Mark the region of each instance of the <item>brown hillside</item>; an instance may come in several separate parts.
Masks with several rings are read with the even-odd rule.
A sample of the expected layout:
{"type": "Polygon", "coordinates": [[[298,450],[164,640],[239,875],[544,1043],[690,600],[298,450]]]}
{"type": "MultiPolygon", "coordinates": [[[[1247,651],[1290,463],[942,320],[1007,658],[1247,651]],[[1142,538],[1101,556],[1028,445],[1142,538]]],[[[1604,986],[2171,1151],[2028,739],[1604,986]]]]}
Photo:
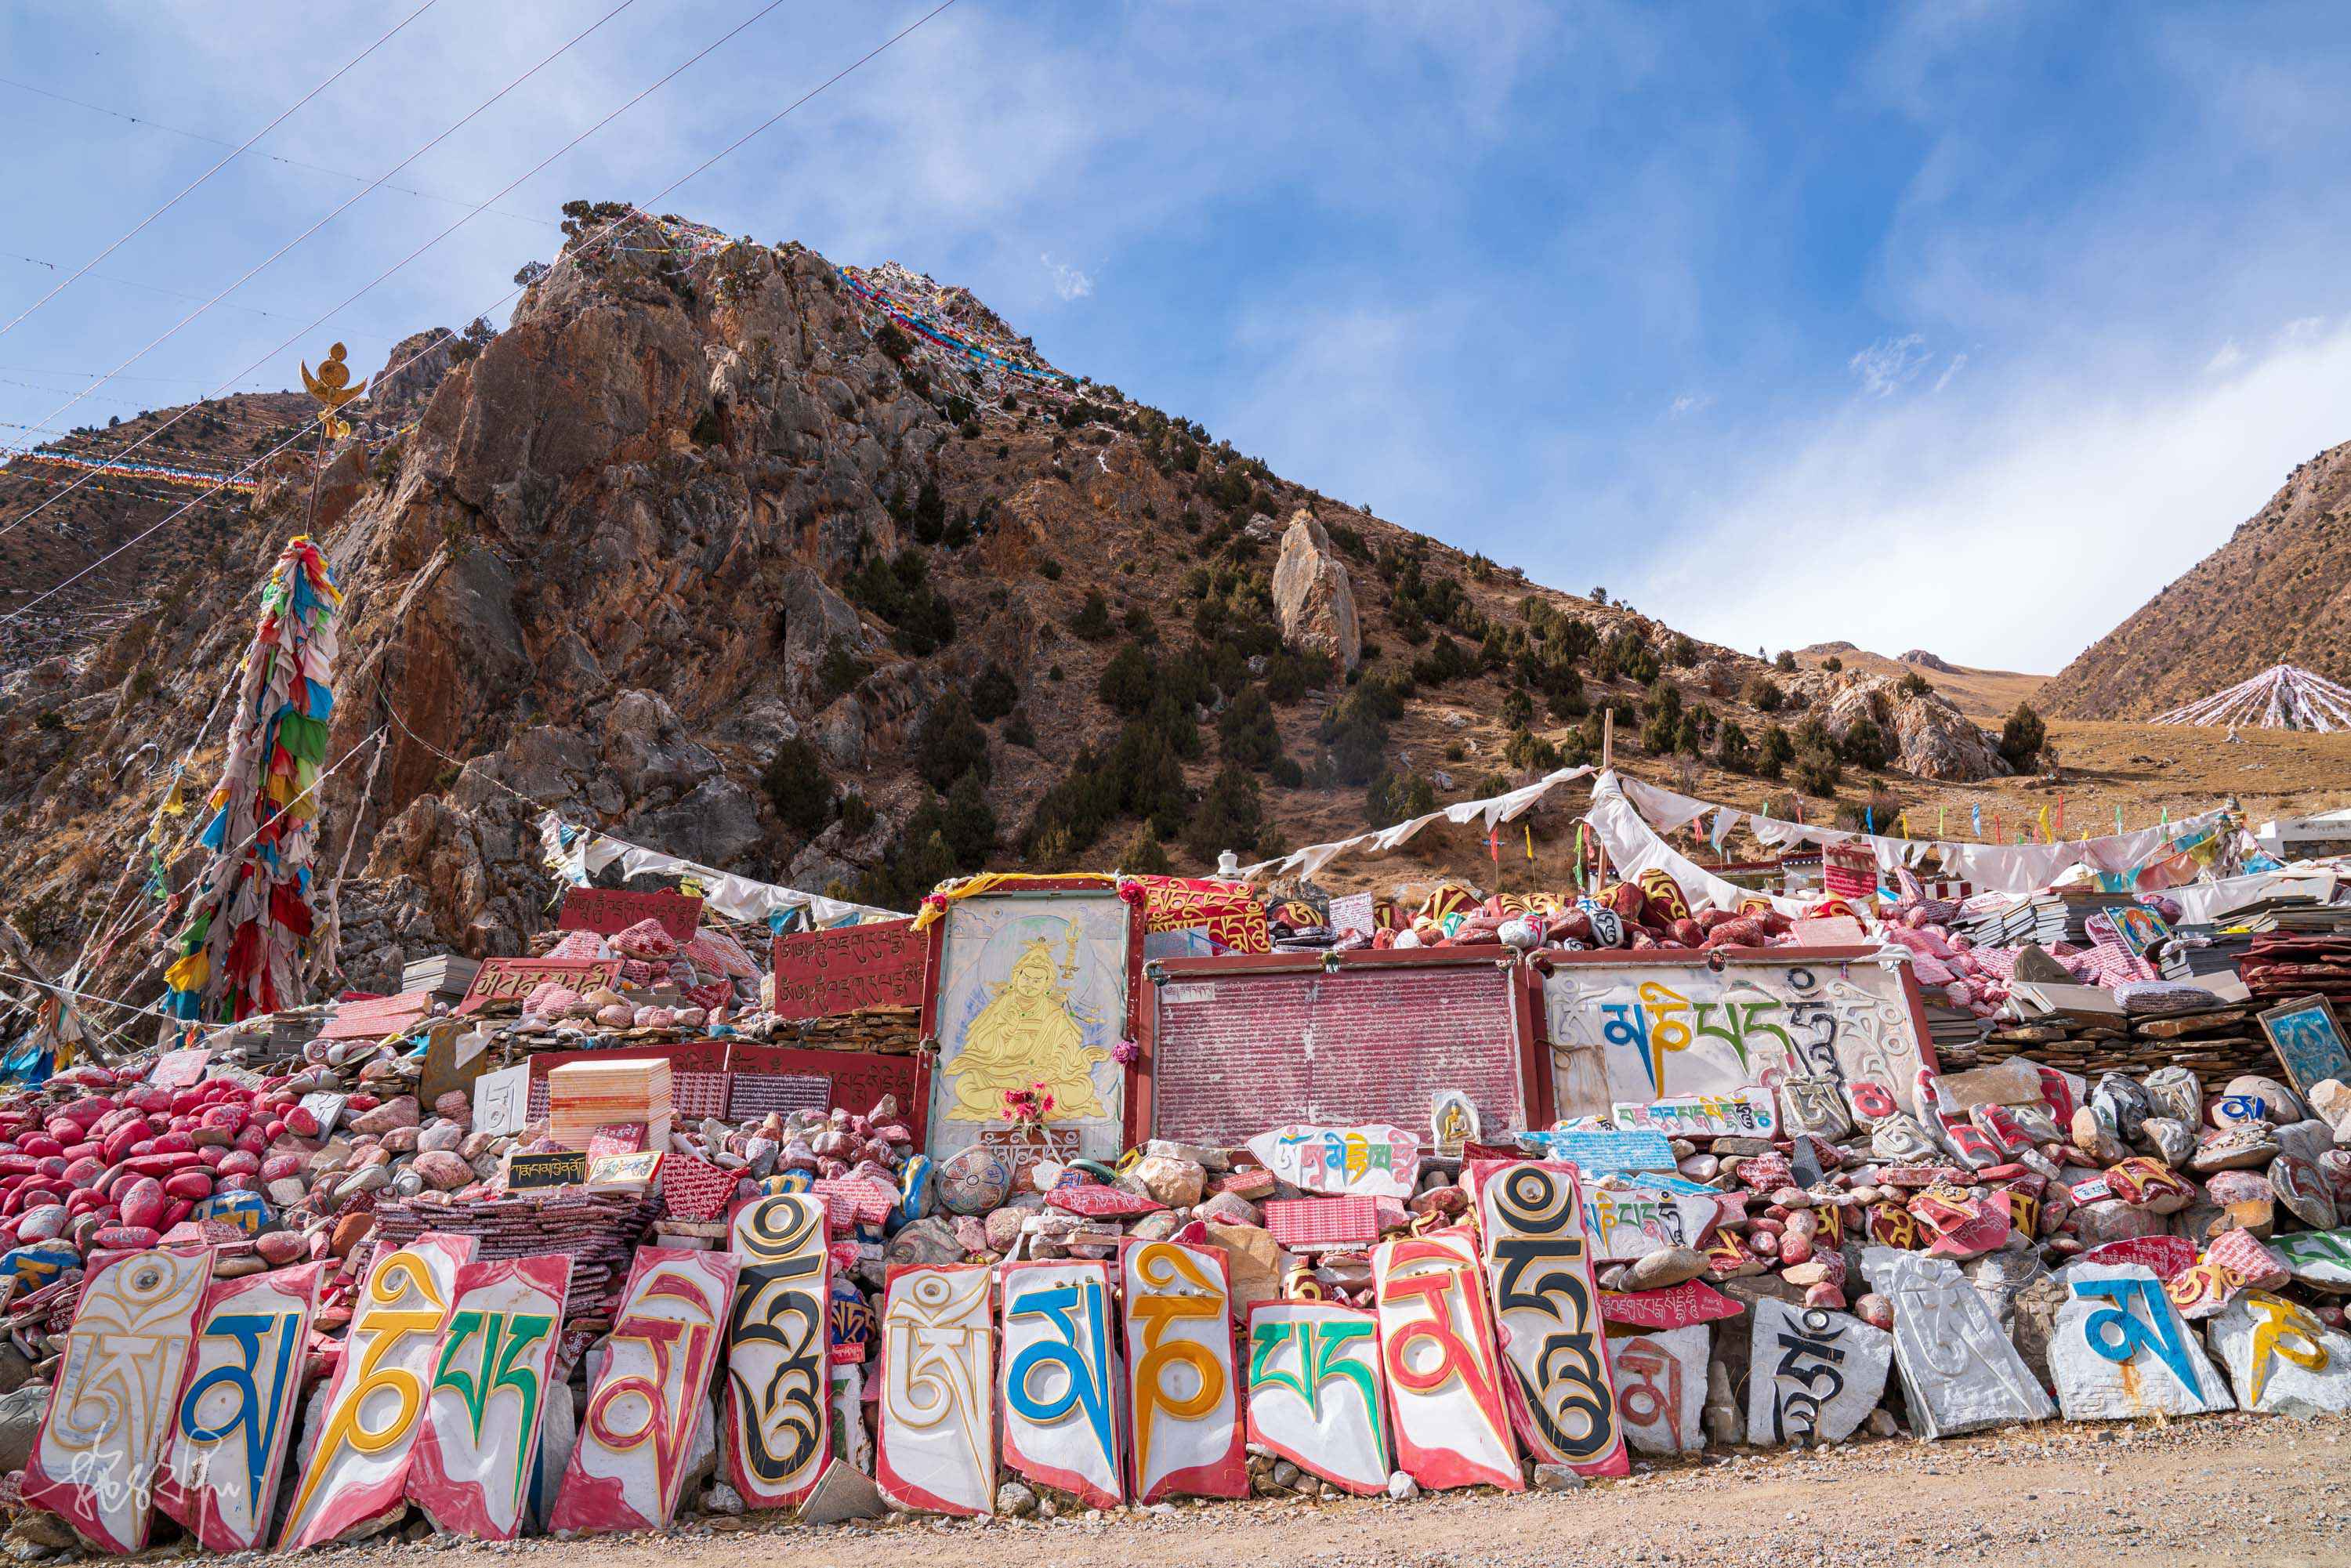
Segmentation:
{"type": "MultiPolygon", "coordinates": [[[[515,951],[547,918],[532,821],[541,809],[747,874],[905,908],[936,877],[970,868],[1130,862],[1147,831],[1179,868],[1206,869],[1222,847],[1255,856],[1503,787],[1597,750],[1602,701],[1621,706],[1620,756],[1638,765],[1644,695],[1664,673],[1687,716],[1665,750],[1711,744],[1725,719],[1759,737],[1766,721],[1738,700],[1757,664],[1616,606],[1532,587],[1516,573],[1296,486],[1196,424],[1053,371],[975,298],[891,267],[846,273],[804,247],[734,245],[687,225],[630,220],[620,248],[566,255],[526,293],[508,328],[428,389],[401,388],[417,404],[337,458],[318,530],[346,595],[331,758],[390,726],[392,740],[361,814],[359,767],[327,786],[331,860],[357,818],[363,846],[343,899],[343,962],[353,984],[385,985],[407,950],[515,951]],[[1319,520],[1352,580],[1364,657],[1352,676],[1285,650],[1270,587],[1286,527],[1301,511],[1319,520]],[[984,371],[870,298],[877,287],[1022,369],[984,371]]],[[[250,634],[254,594],[278,545],[302,526],[308,489],[290,473],[248,506],[183,519],[107,573],[106,592],[152,612],[63,627],[0,672],[0,863],[16,916],[47,954],[68,955],[117,896],[125,854],[250,634]]],[[[46,585],[78,561],[8,553],[10,580],[46,585]]],[[[108,974],[121,984],[145,955],[131,943],[108,974]]],[[[193,765],[200,781],[218,764],[217,728],[193,765]]],[[[118,540],[158,513],[104,518],[118,540]]],[[[1546,842],[1541,874],[1556,883],[1566,851],[1546,842]]]]}
{"type": "Polygon", "coordinates": [[[1861,650],[1847,641],[1810,645],[1795,653],[1801,666],[1819,669],[1826,657],[1837,656],[1844,667],[1897,679],[1916,670],[1960,713],[1997,731],[2000,722],[2021,702],[2036,702],[2046,677],[2014,672],[1959,667],[1915,649],[1894,660],[1861,650]]]}
{"type": "MultiPolygon", "coordinates": [[[[380,771],[354,765],[326,787],[329,867],[357,832],[338,953],[348,984],[389,987],[404,959],[451,946],[476,956],[516,952],[549,917],[533,824],[542,810],[747,875],[905,909],[939,877],[967,870],[1169,862],[1179,872],[1350,834],[1597,757],[1604,706],[1615,710],[1618,762],[1661,783],[1786,814],[1801,779],[1815,821],[1883,789],[1914,808],[1995,793],[2013,821],[2043,787],[2024,778],[1967,785],[1989,742],[1940,695],[1899,695],[1881,674],[1782,673],[1613,604],[1565,593],[1289,482],[1196,423],[1053,369],[973,297],[893,267],[844,269],[796,244],[769,247],[575,203],[575,228],[618,221],[617,246],[570,244],[494,338],[451,342],[330,465],[317,528],[345,595],[330,758],[389,733],[380,771]],[[1272,581],[1293,517],[1315,520],[1350,582],[1363,664],[1345,673],[1285,642],[1272,581]],[[1761,778],[1752,749],[1777,726],[1799,738],[1784,776],[1761,778]]],[[[171,773],[242,653],[269,560],[306,518],[308,470],[296,465],[246,506],[180,521],[105,574],[115,608],[57,618],[46,643],[0,665],[0,868],[14,920],[59,964],[110,911],[139,905],[133,851],[171,773]]],[[[1332,867],[1334,889],[1448,868],[1512,890],[1564,883],[1580,791],[1565,791],[1494,859],[1468,829],[1429,832],[1397,855],[1332,867]]],[[[99,990],[144,999],[162,988],[138,930],[97,971],[99,990]]],[[[32,556],[42,518],[0,541],[7,581],[46,583],[72,563],[32,556]]],[[[2171,788],[2126,754],[2093,759],[2124,798],[2171,788]]],[[[304,415],[301,401],[279,398],[228,438],[236,450],[304,415]]],[[[90,515],[84,552],[161,514],[90,515]]],[[[200,787],[219,765],[217,727],[191,764],[200,787]]]]}
{"type": "Polygon", "coordinates": [[[2322,453],[2295,469],[2280,490],[2223,544],[2053,677],[2043,693],[2050,711],[2077,718],[2146,717],[2233,685],[2276,663],[2295,663],[2338,680],[2351,678],[2351,442],[2322,453]]]}

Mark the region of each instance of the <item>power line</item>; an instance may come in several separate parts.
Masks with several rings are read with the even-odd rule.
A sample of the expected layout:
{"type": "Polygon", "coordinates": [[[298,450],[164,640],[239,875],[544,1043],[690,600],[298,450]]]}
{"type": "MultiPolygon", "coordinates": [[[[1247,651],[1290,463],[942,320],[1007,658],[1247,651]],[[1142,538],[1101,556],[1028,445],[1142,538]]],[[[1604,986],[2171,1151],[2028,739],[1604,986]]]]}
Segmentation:
{"type": "MultiPolygon", "coordinates": [[[[380,177],[268,256],[103,377],[44,416],[45,422],[60,416],[89,393],[192,323],[211,308],[378,188],[382,182],[380,177]]],[[[396,164],[385,178],[423,156],[632,5],[637,0],[622,0],[614,6],[396,164]]],[[[478,206],[462,223],[484,210],[478,206]]]]}
{"type": "Polygon", "coordinates": [[[118,372],[108,378],[105,373],[84,371],[64,371],[36,367],[0,365],[0,371],[47,375],[69,379],[83,379],[95,376],[116,380],[152,382],[160,384],[208,384],[203,378],[129,375],[118,372]]]}
{"type": "MultiPolygon", "coordinates": [[[[614,6],[583,30],[574,36],[554,51],[533,65],[462,118],[410,154],[387,173],[395,172],[426,153],[517,88],[547,66],[608,23],[615,16],[634,4],[636,0],[621,0],[620,4],[614,6]]],[[[139,360],[203,314],[214,304],[264,269],[343,212],[372,192],[381,181],[370,185],[322,218],[251,268],[210,300],[206,301],[162,334],[117,367],[118,371],[139,360]]],[[[249,367],[240,376],[258,368],[277,353],[290,346],[300,338],[302,334],[320,325],[360,296],[354,295],[312,322],[308,327],[299,329],[284,342],[269,351],[249,367]]],[[[411,260],[442,238],[486,208],[490,204],[486,202],[474,209],[425,246],[421,247],[374,280],[360,292],[363,294],[411,260]]],[[[68,486],[46,501],[13,520],[5,527],[0,527],[0,535],[4,535],[35,517],[72,492],[73,486],[68,486]]],[[[108,378],[102,378],[42,417],[42,423],[48,423],[62,415],[84,398],[93,394],[97,386],[103,384],[108,378]]],[[[162,430],[175,423],[182,415],[176,414],[152,434],[160,434],[162,430]]],[[[235,383],[232,381],[222,385],[214,395],[217,395],[235,383]]],[[[518,181],[498,193],[502,196],[523,182],[518,181]]],[[[780,4],[780,0],[773,0],[777,4],[780,4]]],[[[428,0],[429,5],[435,0],[428,0]]],[[[491,202],[498,198],[492,197],[491,202]]]]}
{"type": "Polygon", "coordinates": [[[423,4],[285,110],[150,214],[1,328],[2,337],[183,199],[264,135],[287,120],[432,7],[439,0],[424,0],[423,4]]]}
{"type": "MultiPolygon", "coordinates": [[[[0,78],[0,86],[5,86],[135,124],[218,146],[235,146],[225,139],[169,125],[151,118],[134,115],[6,78],[0,78]]],[[[365,182],[366,176],[266,152],[252,154],[292,168],[322,173],[354,182],[365,182]]],[[[383,183],[383,188],[448,204],[467,205],[465,201],[396,183],[383,183]]],[[[495,214],[551,228],[560,227],[557,223],[522,213],[493,208],[495,214]]]]}
{"type": "MultiPolygon", "coordinates": [[[[749,132],[689,172],[648,200],[648,204],[659,201],[686,183],[705,172],[717,162],[738,149],[753,138],[768,129],[789,114],[904,39],[953,5],[956,0],[941,0],[941,2],[925,14],[883,42],[789,104],[749,132]]],[[[26,603],[0,617],[0,625],[14,621],[27,613],[32,608],[60,592],[77,581],[95,571],[113,559],[137,545],[209,497],[212,492],[208,490],[183,506],[115,549],[26,603]]],[[[573,242],[571,252],[573,257],[582,255],[594,244],[611,233],[630,214],[624,214],[608,221],[597,229],[576,238],[573,242]]],[[[301,438],[298,433],[254,459],[242,469],[238,470],[237,476],[249,473],[269,458],[295,444],[301,438]]],[[[709,47],[714,49],[776,7],[774,4],[770,4],[709,47]]],[[[376,380],[380,382],[383,376],[394,373],[433,350],[429,348],[421,350],[398,365],[387,367],[377,374],[376,380]]],[[[494,309],[520,293],[522,289],[518,287],[510,290],[491,302],[486,309],[476,314],[486,315],[488,309],[494,309]]],[[[561,149],[540,165],[541,168],[570,145],[567,143],[567,148],[561,149]]],[[[690,60],[677,69],[682,70],[695,62],[690,60]]],[[[575,142],[590,133],[596,128],[591,126],[590,132],[583,132],[581,138],[575,138],[575,142]]],[[[160,434],[162,428],[166,428],[171,422],[166,422],[166,425],[151,434],[160,434]]],[[[8,529],[0,528],[0,534],[5,534],[8,529]]],[[[7,527],[14,528],[17,523],[12,523],[7,527]]],[[[653,87],[658,88],[662,83],[656,82],[653,87]]],[[[559,255],[559,261],[566,258],[559,255]]],[[[22,522],[25,518],[18,518],[16,522],[22,522]]],[[[673,71],[670,75],[674,76],[678,72],[673,71]]],[[[622,105],[622,110],[630,106],[622,105]]],[[[397,265],[406,265],[404,261],[397,265]]],[[[368,287],[375,287],[371,282],[368,287]]],[[[710,51],[705,48],[705,55],[710,51]]],[[[664,82],[670,78],[664,78],[664,82]]]]}
{"type": "MultiPolygon", "coordinates": [[[[199,299],[203,296],[110,274],[86,269],[83,275],[97,279],[186,299],[199,299]]],[[[60,269],[57,263],[17,253],[0,252],[0,256],[55,271],[60,269]]],[[[267,317],[278,317],[284,314],[248,305],[232,304],[225,308],[267,317]]]]}

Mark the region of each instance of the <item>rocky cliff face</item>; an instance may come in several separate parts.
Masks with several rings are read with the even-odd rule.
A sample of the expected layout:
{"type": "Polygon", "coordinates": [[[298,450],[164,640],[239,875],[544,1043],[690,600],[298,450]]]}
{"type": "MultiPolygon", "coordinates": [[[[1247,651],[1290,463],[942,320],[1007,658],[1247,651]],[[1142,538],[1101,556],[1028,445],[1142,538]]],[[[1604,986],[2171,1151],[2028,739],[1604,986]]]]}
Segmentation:
{"type": "Polygon", "coordinates": [[[1841,744],[1864,721],[1875,723],[1891,743],[1898,769],[1922,779],[1952,781],[1974,781],[2010,774],[2013,770],[1999,754],[1994,737],[1932,690],[1920,691],[1886,676],[1849,670],[1842,672],[1806,672],[1793,678],[1790,687],[1818,706],[1823,725],[1841,744]]]}
{"type": "Polygon", "coordinates": [[[2043,689],[2043,706],[2052,713],[2077,718],[2143,718],[2226,688],[2279,663],[2296,664],[2339,681],[2351,679],[2351,443],[2345,443],[2299,465],[2272,499],[2222,545],[2069,664],[2043,689]]]}
{"type": "MultiPolygon", "coordinates": [[[[845,271],[799,246],[763,248],[636,216],[612,249],[567,250],[487,344],[436,329],[406,344],[424,357],[385,382],[386,413],[321,476],[316,526],[346,597],[331,758],[386,731],[381,762],[363,750],[327,787],[329,867],[357,833],[340,952],[350,985],[388,987],[402,960],[450,945],[476,956],[517,952],[549,916],[533,822],[543,810],[751,876],[904,905],[913,887],[956,869],[1119,861],[1147,825],[1180,861],[1356,831],[1383,775],[1408,769],[1458,799],[1545,766],[1545,745],[1580,756],[1604,697],[1633,706],[1661,670],[1758,732],[1734,695],[1757,664],[1623,609],[1562,594],[1290,484],[1192,423],[1056,371],[974,298],[895,267],[845,271]]],[[[250,506],[125,561],[123,588],[163,607],[135,623],[72,642],[0,695],[0,863],[18,924],[59,962],[138,899],[145,865],[130,852],[251,632],[254,588],[310,505],[307,466],[271,474],[250,506]]],[[[148,934],[131,923],[99,965],[102,989],[150,996],[148,934]]],[[[219,761],[215,727],[188,770],[199,794],[219,761]]]]}

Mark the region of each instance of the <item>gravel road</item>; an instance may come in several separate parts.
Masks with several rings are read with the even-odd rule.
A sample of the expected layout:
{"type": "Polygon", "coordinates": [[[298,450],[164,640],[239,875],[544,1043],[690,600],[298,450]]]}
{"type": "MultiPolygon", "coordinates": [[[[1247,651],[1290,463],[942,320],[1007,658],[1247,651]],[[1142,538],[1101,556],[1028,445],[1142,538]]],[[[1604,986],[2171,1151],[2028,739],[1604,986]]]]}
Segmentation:
{"type": "Polygon", "coordinates": [[[1096,1518],[953,1523],[921,1518],[830,1528],[690,1519],[665,1536],[483,1547],[435,1538],[422,1545],[377,1544],[312,1555],[312,1563],[353,1568],[437,1549],[457,1558],[557,1552],[580,1568],[768,1568],[778,1563],[995,1568],[1188,1568],[1279,1561],[1290,1568],[1543,1564],[1548,1568],[1834,1564],[1840,1568],[1935,1563],[2060,1563],[2103,1568],[2138,1563],[2342,1564],[2351,1517],[2351,1417],[2314,1421],[2230,1415],[2168,1424],[2047,1425],[1929,1444],[1905,1439],[1862,1441],[1809,1456],[1773,1449],[1646,1467],[1628,1479],[1561,1494],[1448,1493],[1409,1501],[1187,1503],[1096,1518]]]}

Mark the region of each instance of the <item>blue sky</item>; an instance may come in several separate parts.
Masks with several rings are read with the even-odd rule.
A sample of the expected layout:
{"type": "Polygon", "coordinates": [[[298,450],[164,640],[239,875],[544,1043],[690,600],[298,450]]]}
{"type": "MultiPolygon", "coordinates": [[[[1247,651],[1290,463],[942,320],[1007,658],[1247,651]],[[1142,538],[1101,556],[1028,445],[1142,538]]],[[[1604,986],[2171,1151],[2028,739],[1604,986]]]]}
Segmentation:
{"type": "MultiPolygon", "coordinates": [[[[2053,670],[2227,536],[2304,459],[2351,434],[2351,41],[2329,5],[1704,5],[958,4],[660,204],[739,234],[802,240],[840,262],[899,261],[978,291],[1061,364],[1200,422],[1288,476],[1576,591],[1598,585],[1690,632],[1753,649],[1834,638],[2001,667],[2053,670]]],[[[570,196],[644,199],[929,7],[791,0],[314,329],[310,321],[768,0],[639,0],[437,149],[369,196],[58,420],[82,424],[249,379],[279,387],[338,337],[363,370],[419,326],[461,323],[507,293],[516,267],[554,249],[556,208],[570,196]]],[[[0,78],[233,143],[249,136],[414,6],[143,4],[0,14],[0,78]]],[[[249,153],[0,340],[0,420],[32,425],[362,186],[249,153]]],[[[256,150],[373,178],[622,0],[493,7],[440,0],[256,150]]],[[[0,84],[12,221],[0,228],[1,322],[217,162],[227,149],[0,84]]]]}

